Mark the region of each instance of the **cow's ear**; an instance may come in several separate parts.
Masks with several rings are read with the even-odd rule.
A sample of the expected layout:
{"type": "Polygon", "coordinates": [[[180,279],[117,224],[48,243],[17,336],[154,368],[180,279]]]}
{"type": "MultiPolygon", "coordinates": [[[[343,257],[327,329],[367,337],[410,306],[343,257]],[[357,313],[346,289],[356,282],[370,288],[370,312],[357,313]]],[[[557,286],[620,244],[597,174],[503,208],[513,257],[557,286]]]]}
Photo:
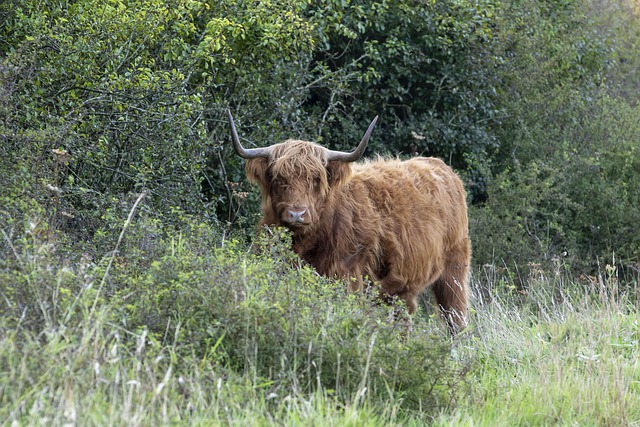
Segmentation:
{"type": "Polygon", "coordinates": [[[268,179],[267,176],[268,163],[268,159],[260,157],[247,160],[245,167],[247,176],[250,181],[254,183],[259,184],[262,188],[266,188],[268,179]]]}
{"type": "Polygon", "coordinates": [[[331,187],[335,187],[343,185],[349,181],[352,173],[351,164],[340,161],[330,161],[327,167],[329,186],[331,187]]]}

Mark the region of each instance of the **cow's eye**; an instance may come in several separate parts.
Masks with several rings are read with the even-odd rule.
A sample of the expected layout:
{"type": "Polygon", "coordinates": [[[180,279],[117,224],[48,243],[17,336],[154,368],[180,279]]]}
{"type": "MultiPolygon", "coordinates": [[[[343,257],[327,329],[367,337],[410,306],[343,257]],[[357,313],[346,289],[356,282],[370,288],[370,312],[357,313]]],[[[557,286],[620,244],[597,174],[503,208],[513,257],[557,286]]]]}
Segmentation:
{"type": "Polygon", "coordinates": [[[321,181],[320,177],[316,177],[314,180],[314,186],[317,188],[319,188],[321,183],[321,181]]]}

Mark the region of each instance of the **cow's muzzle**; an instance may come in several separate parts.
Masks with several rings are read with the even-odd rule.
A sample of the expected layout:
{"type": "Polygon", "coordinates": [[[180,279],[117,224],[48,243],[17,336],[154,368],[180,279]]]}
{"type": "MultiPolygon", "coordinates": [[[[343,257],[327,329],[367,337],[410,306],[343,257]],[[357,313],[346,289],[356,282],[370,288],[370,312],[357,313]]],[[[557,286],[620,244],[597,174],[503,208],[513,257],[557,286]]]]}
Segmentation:
{"type": "Polygon", "coordinates": [[[287,222],[291,224],[300,224],[300,225],[308,223],[308,215],[306,209],[302,209],[300,210],[288,210],[286,218],[287,222]]]}

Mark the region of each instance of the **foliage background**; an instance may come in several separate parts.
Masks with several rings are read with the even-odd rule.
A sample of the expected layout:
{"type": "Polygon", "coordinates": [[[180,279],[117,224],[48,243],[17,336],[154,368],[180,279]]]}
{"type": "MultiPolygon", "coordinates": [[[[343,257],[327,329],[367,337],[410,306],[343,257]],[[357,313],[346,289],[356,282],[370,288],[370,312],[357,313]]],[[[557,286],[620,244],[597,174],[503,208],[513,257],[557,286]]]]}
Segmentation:
{"type": "MultiPolygon", "coordinates": [[[[525,423],[553,423],[557,404],[579,425],[581,415],[603,414],[600,423],[621,425],[638,419],[638,408],[630,404],[637,392],[637,309],[640,238],[636,228],[640,220],[640,11],[637,2],[622,0],[517,1],[353,0],[236,1],[164,0],[6,0],[0,3],[0,292],[2,366],[11,366],[0,387],[1,416],[11,420],[71,422],[74,407],[100,408],[117,399],[126,417],[83,419],[87,424],[151,418],[159,422],[184,421],[195,407],[212,409],[202,417],[230,423],[255,401],[248,414],[273,423],[312,415],[325,422],[339,411],[341,424],[360,415],[373,424],[433,421],[460,401],[501,403],[493,397],[526,367],[554,378],[557,365],[536,364],[566,341],[574,352],[556,356],[563,363],[580,353],[573,371],[602,377],[609,397],[589,410],[562,398],[576,390],[518,387],[526,396],[550,395],[551,404],[523,408],[514,394],[511,409],[525,423]],[[278,233],[262,243],[255,235],[260,196],[245,180],[242,161],[231,151],[226,109],[232,110],[244,145],[261,147],[290,137],[314,140],[331,148],[350,149],[375,115],[381,115],[366,156],[439,156],[454,167],[467,184],[474,268],[478,335],[452,347],[444,345],[427,307],[409,332],[363,295],[345,298],[338,283],[316,277],[310,269],[290,269],[297,261],[285,250],[287,237],[278,233]],[[605,328],[621,338],[593,344],[595,337],[608,336],[605,328]],[[487,369],[474,371],[476,347],[487,369]],[[252,251],[257,246],[271,249],[262,257],[252,251]],[[504,340],[522,345],[499,350],[504,340]],[[606,354],[611,365],[599,362],[597,354],[606,354]]],[[[479,416],[489,423],[501,415],[487,412],[479,416]]],[[[576,376],[574,386],[594,387],[576,376]]]]}
{"type": "Polygon", "coordinates": [[[233,109],[246,145],[266,145],[292,136],[314,140],[335,148],[349,148],[376,113],[382,117],[367,153],[409,156],[418,154],[440,156],[453,165],[468,183],[476,260],[479,265],[497,260],[516,264],[549,260],[565,252],[579,270],[594,268],[596,259],[615,258],[624,266],[638,264],[638,171],[637,38],[637,15],[632,3],[574,1],[562,2],[355,1],[235,2],[92,1],[34,2],[11,0],[0,6],[2,149],[2,194],[6,207],[34,205],[46,209],[49,222],[71,239],[90,240],[108,228],[122,201],[145,188],[149,193],[144,204],[164,221],[176,222],[178,211],[222,225],[233,223],[249,231],[257,216],[257,193],[245,183],[241,161],[230,153],[225,110],[233,109]]]}

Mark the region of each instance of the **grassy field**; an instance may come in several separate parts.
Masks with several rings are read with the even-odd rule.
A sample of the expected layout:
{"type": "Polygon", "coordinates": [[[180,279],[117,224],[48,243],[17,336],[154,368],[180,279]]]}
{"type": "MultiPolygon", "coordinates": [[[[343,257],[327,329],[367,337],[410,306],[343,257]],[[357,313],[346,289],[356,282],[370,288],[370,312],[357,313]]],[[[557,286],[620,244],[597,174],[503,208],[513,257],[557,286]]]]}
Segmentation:
{"type": "Polygon", "coordinates": [[[500,297],[483,304],[476,301],[475,326],[468,339],[459,343],[459,351],[478,365],[469,377],[470,390],[453,412],[442,414],[437,423],[441,425],[640,425],[640,322],[637,303],[633,304],[623,295],[613,295],[615,277],[603,280],[593,287],[543,276],[528,279],[526,293],[515,299],[500,297]]]}
{"type": "Polygon", "coordinates": [[[614,267],[604,267],[602,275],[573,279],[562,266],[548,273],[538,269],[516,283],[509,271],[488,266],[474,274],[474,304],[470,329],[451,341],[428,302],[413,320],[393,320],[395,309],[376,304],[369,294],[346,295],[341,284],[318,276],[311,269],[299,266],[283,244],[267,241],[259,255],[242,244],[221,238],[202,226],[177,234],[154,233],[151,223],[135,226],[118,241],[117,250],[101,258],[70,250],[33,222],[22,232],[3,230],[3,260],[0,275],[0,421],[6,425],[227,425],[360,426],[415,425],[465,426],[560,425],[640,425],[640,321],[636,288],[619,286],[614,267]]]}

